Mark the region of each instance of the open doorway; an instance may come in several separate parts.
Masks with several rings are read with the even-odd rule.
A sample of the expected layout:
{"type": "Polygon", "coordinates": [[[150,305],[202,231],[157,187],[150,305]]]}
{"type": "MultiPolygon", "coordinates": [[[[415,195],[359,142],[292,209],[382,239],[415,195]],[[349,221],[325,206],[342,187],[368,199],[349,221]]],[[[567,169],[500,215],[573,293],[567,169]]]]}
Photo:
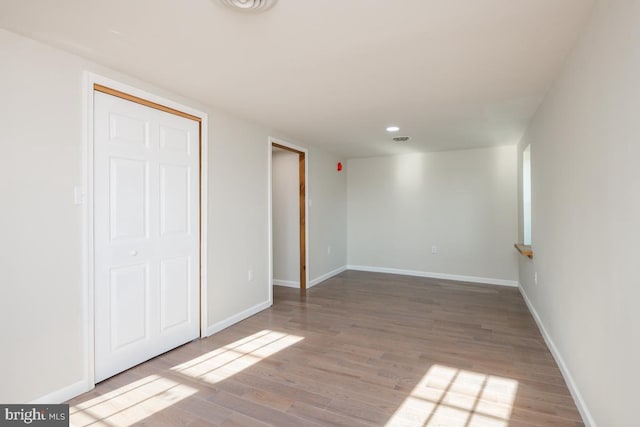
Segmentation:
{"type": "Polygon", "coordinates": [[[271,199],[271,249],[272,284],[298,288],[303,292],[306,290],[308,278],[307,269],[307,201],[306,192],[307,150],[282,141],[270,139],[270,167],[271,182],[269,195],[271,199]]]}

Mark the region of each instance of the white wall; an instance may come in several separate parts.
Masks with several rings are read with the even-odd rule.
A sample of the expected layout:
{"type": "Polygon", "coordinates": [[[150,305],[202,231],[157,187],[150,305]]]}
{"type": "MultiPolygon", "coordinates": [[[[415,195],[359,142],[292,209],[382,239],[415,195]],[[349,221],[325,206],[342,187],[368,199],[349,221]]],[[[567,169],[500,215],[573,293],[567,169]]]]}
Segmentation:
{"type": "Polygon", "coordinates": [[[546,97],[520,145],[520,151],[530,142],[532,159],[533,259],[520,258],[520,282],[568,374],[571,384],[580,395],[578,400],[588,423],[601,426],[629,426],[638,424],[637,406],[640,351],[640,276],[638,239],[640,232],[640,81],[640,1],[612,0],[597,2],[590,19],[575,49],[569,57],[564,71],[546,97]],[[534,284],[533,273],[538,272],[538,283],[534,284]]]}
{"type": "Polygon", "coordinates": [[[273,271],[274,283],[291,286],[299,287],[300,281],[300,226],[299,217],[300,213],[299,194],[299,154],[287,151],[275,149],[272,156],[272,195],[273,271]]]}
{"type": "MultiPolygon", "coordinates": [[[[211,331],[226,325],[256,309],[267,305],[270,285],[268,247],[268,136],[275,136],[303,145],[273,130],[228,115],[220,111],[64,52],[0,29],[0,148],[0,193],[3,199],[0,214],[0,265],[2,292],[0,300],[0,402],[27,402],[53,393],[59,398],[77,390],[84,382],[83,353],[86,344],[83,332],[83,224],[82,207],[73,204],[73,186],[82,183],[83,111],[83,71],[88,70],[207,112],[209,116],[209,176],[208,293],[208,320],[211,331]],[[254,271],[254,281],[247,281],[247,269],[254,271]]],[[[321,224],[310,228],[310,242],[327,238],[314,234],[334,226],[312,208],[308,214],[321,224]]],[[[312,251],[309,268],[317,275],[328,273],[325,257],[314,260],[312,251]]],[[[321,188],[326,184],[313,181],[333,181],[329,171],[310,175],[309,186],[321,188]]],[[[309,148],[310,162],[322,161],[325,155],[318,148],[309,148]]],[[[325,203],[342,205],[341,199],[327,198],[325,203]]],[[[341,229],[342,223],[337,212],[337,228],[341,229]]]]}
{"type": "Polygon", "coordinates": [[[517,279],[517,256],[513,246],[517,238],[517,183],[516,146],[494,148],[404,155],[399,156],[348,160],[348,264],[359,268],[396,269],[422,274],[450,275],[484,279],[488,282],[514,284],[517,279]],[[438,254],[432,254],[433,245],[438,246],[438,254]]]}
{"type": "Polygon", "coordinates": [[[312,261],[309,267],[309,286],[313,286],[329,276],[345,269],[347,262],[347,175],[344,170],[340,172],[336,169],[337,163],[343,160],[330,153],[311,147],[309,152],[308,181],[307,185],[309,210],[308,218],[309,224],[309,233],[312,237],[309,241],[309,256],[312,261]]]}
{"type": "Polygon", "coordinates": [[[0,191],[2,207],[0,211],[0,268],[2,292],[0,299],[0,336],[3,344],[0,353],[0,402],[25,402],[81,380],[83,376],[82,281],[82,208],[73,204],[73,185],[81,182],[82,100],[82,75],[77,61],[64,61],[59,53],[0,30],[0,148],[0,191]]]}

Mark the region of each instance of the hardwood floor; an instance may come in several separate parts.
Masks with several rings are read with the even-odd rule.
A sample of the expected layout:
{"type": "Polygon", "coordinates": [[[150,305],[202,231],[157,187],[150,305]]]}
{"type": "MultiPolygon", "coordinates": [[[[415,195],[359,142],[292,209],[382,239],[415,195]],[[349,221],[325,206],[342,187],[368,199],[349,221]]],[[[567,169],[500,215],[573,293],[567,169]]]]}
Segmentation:
{"type": "Polygon", "coordinates": [[[517,289],[422,278],[362,272],[347,271],[311,289],[303,296],[295,289],[274,287],[274,306],[205,340],[194,341],[98,384],[94,390],[70,401],[72,425],[229,426],[295,426],[340,425],[352,427],[371,425],[438,426],[583,426],[582,421],[563,379],[517,289]]]}

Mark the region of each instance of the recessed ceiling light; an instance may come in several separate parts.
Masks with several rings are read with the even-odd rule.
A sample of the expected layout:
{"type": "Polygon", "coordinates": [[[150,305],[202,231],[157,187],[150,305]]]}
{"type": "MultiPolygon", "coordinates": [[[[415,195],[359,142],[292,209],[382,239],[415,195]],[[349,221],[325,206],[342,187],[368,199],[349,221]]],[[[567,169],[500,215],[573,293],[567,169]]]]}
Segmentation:
{"type": "Polygon", "coordinates": [[[396,126],[390,126],[386,128],[386,131],[391,132],[395,132],[399,131],[400,128],[396,126]]]}
{"type": "Polygon", "coordinates": [[[247,12],[261,12],[265,11],[270,8],[275,4],[277,0],[220,0],[223,4],[235,10],[247,12]]]}

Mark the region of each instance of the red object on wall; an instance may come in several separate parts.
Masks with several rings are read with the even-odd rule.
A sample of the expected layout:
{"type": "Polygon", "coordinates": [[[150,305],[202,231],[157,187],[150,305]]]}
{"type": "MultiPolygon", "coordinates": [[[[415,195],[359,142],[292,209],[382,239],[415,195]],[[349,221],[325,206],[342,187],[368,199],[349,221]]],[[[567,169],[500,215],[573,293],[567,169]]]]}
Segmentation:
{"type": "Polygon", "coordinates": [[[337,165],[337,171],[342,171],[343,167],[343,166],[341,162],[338,162],[337,165]]]}

